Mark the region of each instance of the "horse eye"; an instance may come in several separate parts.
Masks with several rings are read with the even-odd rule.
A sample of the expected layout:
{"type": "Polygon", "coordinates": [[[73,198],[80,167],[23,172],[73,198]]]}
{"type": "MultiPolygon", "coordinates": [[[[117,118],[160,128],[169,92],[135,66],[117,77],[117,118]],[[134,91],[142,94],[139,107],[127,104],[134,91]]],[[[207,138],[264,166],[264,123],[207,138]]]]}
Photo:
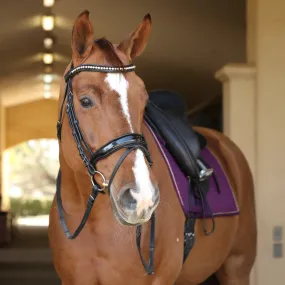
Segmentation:
{"type": "Polygon", "coordinates": [[[93,106],[93,102],[88,98],[84,97],[85,98],[80,99],[81,106],[84,108],[89,108],[93,106]]]}

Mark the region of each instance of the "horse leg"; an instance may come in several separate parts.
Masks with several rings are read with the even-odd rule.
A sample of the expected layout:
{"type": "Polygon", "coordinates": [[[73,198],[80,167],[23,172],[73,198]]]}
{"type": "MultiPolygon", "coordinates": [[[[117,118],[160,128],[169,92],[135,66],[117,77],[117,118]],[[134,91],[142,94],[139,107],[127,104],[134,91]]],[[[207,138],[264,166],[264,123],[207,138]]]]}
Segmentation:
{"type": "MultiPolygon", "coordinates": [[[[219,281],[220,285],[250,285],[250,274],[255,258],[255,238],[247,239],[247,242],[239,243],[238,240],[246,240],[242,235],[244,234],[244,226],[237,234],[237,239],[236,244],[233,248],[231,252],[222,265],[216,273],[216,276],[219,281]]],[[[255,227],[249,224],[249,227],[247,227],[247,234],[248,236],[252,235],[255,236],[255,227]]],[[[240,222],[245,223],[241,213],[241,218],[240,222]]]]}
{"type": "MultiPolygon", "coordinates": [[[[221,285],[250,285],[250,273],[255,260],[256,254],[256,235],[255,212],[253,204],[253,198],[248,198],[253,192],[253,183],[243,183],[241,186],[248,190],[248,197],[244,196],[241,206],[240,211],[239,228],[236,235],[234,244],[229,255],[225,260],[223,264],[220,268],[216,273],[216,277],[217,277],[221,285]],[[251,208],[251,211],[247,210],[251,208]]],[[[249,179],[245,179],[242,181],[250,181],[249,179]]],[[[245,164],[244,167],[241,163],[241,168],[245,168],[245,164]]]]}
{"type": "Polygon", "coordinates": [[[237,257],[231,256],[218,271],[216,274],[216,276],[218,280],[220,285],[249,285],[250,283],[250,274],[248,273],[243,274],[245,275],[237,275],[236,271],[235,273],[236,267],[231,264],[239,261],[236,260],[240,257],[237,257]]]}
{"type": "MultiPolygon", "coordinates": [[[[255,259],[256,253],[256,229],[254,225],[254,219],[250,219],[250,215],[247,216],[243,214],[243,211],[241,211],[240,218],[240,227],[238,231],[236,236],[236,240],[231,252],[222,265],[216,273],[216,276],[219,281],[220,285],[250,285],[250,273],[255,259]]],[[[249,207],[249,205],[246,206],[249,207]]]]}
{"type": "MultiPolygon", "coordinates": [[[[257,231],[256,233],[255,213],[253,193],[253,184],[252,179],[249,179],[245,174],[249,175],[249,171],[245,171],[239,187],[247,190],[247,196],[244,194],[243,198],[240,204],[240,209],[239,226],[232,249],[230,253],[222,265],[216,273],[216,276],[219,281],[220,285],[250,285],[250,273],[256,257],[256,239],[257,231]]],[[[240,161],[240,165],[241,169],[245,169],[248,167],[244,161],[240,161]]]]}

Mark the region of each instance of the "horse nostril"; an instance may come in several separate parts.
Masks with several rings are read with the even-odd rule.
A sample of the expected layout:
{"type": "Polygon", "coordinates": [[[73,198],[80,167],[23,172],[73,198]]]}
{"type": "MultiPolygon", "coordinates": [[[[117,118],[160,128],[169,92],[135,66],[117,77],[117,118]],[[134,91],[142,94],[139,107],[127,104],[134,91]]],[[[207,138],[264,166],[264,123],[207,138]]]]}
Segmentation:
{"type": "Polygon", "coordinates": [[[127,208],[131,210],[135,210],[137,205],[137,201],[136,201],[131,193],[135,191],[133,189],[126,189],[122,195],[121,195],[120,199],[120,203],[122,207],[127,208]]]}

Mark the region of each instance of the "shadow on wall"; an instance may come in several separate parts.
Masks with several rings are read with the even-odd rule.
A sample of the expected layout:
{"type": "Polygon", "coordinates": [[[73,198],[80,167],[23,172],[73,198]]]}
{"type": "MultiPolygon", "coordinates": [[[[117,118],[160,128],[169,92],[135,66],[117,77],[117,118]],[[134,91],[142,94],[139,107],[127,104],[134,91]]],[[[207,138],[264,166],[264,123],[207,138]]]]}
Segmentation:
{"type": "Polygon", "coordinates": [[[204,107],[203,109],[196,112],[194,112],[188,115],[189,120],[191,125],[193,126],[197,126],[209,128],[214,129],[218,131],[223,132],[223,120],[222,111],[223,113],[222,107],[222,103],[221,99],[217,99],[216,102],[213,103],[208,106],[204,107]]]}
{"type": "Polygon", "coordinates": [[[222,123],[222,96],[215,96],[209,100],[204,100],[201,104],[197,106],[192,109],[188,107],[185,98],[180,94],[174,91],[166,89],[154,89],[149,92],[149,101],[151,102],[166,112],[169,112],[180,115],[187,120],[184,114],[188,117],[189,125],[204,127],[214,129],[222,132],[223,128],[222,123]]]}

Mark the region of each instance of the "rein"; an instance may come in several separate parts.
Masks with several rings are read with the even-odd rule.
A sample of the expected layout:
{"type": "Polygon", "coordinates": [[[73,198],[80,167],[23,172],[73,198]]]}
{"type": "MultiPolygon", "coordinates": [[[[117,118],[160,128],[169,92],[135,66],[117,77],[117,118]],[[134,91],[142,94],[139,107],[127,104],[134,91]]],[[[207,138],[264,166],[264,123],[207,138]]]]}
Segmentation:
{"type": "MultiPolygon", "coordinates": [[[[88,171],[90,177],[92,189],[88,199],[85,212],[79,225],[72,235],[67,226],[64,214],[60,188],[61,184],[61,170],[59,170],[56,186],[56,196],[60,222],[63,230],[68,239],[73,239],[77,237],[84,227],[90,214],[94,203],[99,193],[106,194],[105,189],[107,188],[109,196],[111,196],[110,187],[119,168],[127,156],[134,150],[139,149],[143,152],[151,168],[152,162],[150,154],[147,147],[147,143],[143,135],[135,133],[125,134],[105,144],[94,153],[85,140],[79,125],[74,108],[74,98],[72,88],[72,78],[80,72],[91,72],[118,73],[131,72],[135,70],[135,65],[128,65],[120,67],[86,64],[74,68],[72,64],[70,69],[65,76],[66,88],[57,123],[57,137],[61,142],[62,119],[65,100],[66,102],[66,112],[75,142],[77,146],[80,156],[88,171]],[[103,174],[95,168],[99,161],[109,156],[120,149],[126,149],[115,166],[108,182],[103,174]],[[94,177],[98,173],[103,180],[101,189],[94,177]]],[[[149,264],[146,263],[142,256],[141,249],[141,225],[137,226],[137,246],[142,263],[148,275],[154,274],[154,270],[153,266],[154,262],[155,221],[154,213],[151,218],[150,246],[149,253],[149,264]]]]}

